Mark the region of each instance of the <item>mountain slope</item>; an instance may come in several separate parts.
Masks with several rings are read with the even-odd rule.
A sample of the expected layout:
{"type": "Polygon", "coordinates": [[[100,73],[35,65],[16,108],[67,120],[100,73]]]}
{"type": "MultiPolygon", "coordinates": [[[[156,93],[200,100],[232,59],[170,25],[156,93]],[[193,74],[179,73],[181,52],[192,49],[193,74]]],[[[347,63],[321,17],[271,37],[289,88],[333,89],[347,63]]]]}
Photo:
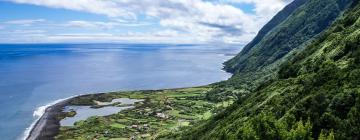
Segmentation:
{"type": "Polygon", "coordinates": [[[286,6],[286,7],[277,14],[260,30],[255,38],[248,44],[244,47],[241,53],[241,54],[245,54],[249,51],[257,44],[274,28],[280,24],[284,21],[298,8],[304,4],[307,0],[295,0],[295,1],[286,6]]]}
{"type": "Polygon", "coordinates": [[[209,121],[200,125],[194,129],[178,134],[173,134],[165,138],[190,139],[301,139],[360,139],[360,59],[360,3],[356,0],[348,11],[341,17],[325,32],[315,39],[303,50],[281,66],[277,77],[257,88],[254,93],[244,95],[231,107],[214,117],[209,121]]]}
{"type": "Polygon", "coordinates": [[[216,88],[207,93],[208,100],[217,101],[230,98],[237,98],[238,95],[250,93],[261,84],[270,80],[276,76],[276,72],[281,64],[292,57],[297,52],[302,50],[308,43],[332,24],[335,19],[342,14],[344,10],[348,8],[353,0],[295,0],[278,13],[272,20],[263,27],[253,41],[248,44],[237,56],[225,63],[225,70],[235,73],[228,81],[213,84],[216,88]]]}
{"type": "Polygon", "coordinates": [[[352,0],[295,0],[274,17],[270,22],[263,27],[253,41],[248,44],[236,57],[226,62],[224,69],[235,74],[239,77],[248,77],[246,78],[237,78],[242,82],[248,80],[252,81],[252,80],[261,78],[258,76],[252,76],[257,75],[263,76],[268,74],[271,70],[267,69],[276,69],[277,65],[273,65],[278,61],[285,57],[288,53],[297,48],[301,48],[305,43],[320,33],[329,26],[348,5],[352,0]]]}

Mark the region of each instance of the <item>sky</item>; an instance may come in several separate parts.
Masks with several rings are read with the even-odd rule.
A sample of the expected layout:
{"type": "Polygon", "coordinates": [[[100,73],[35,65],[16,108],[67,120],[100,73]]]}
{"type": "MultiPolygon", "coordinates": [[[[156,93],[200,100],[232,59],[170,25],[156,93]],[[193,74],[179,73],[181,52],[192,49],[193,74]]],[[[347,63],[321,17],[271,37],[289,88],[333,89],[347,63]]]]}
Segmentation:
{"type": "Polygon", "coordinates": [[[246,44],[254,37],[264,24],[265,24],[278,12],[293,0],[0,0],[0,43],[219,43],[246,44]]]}

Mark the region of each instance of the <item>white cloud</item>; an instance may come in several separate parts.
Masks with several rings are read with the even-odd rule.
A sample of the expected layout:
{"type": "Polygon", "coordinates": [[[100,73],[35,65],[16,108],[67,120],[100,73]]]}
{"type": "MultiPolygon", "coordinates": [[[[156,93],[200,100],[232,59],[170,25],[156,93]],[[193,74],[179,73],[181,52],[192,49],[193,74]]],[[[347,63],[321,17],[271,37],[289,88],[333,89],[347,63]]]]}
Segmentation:
{"type": "MultiPolygon", "coordinates": [[[[68,27],[94,28],[105,29],[112,29],[121,26],[141,26],[146,25],[150,22],[161,25],[164,31],[157,33],[168,33],[175,37],[170,40],[192,37],[194,42],[203,41],[207,42],[216,41],[229,42],[246,43],[251,40],[265,23],[291,0],[222,0],[214,1],[192,0],[9,0],[17,3],[30,4],[55,8],[60,8],[85,12],[104,15],[110,18],[110,22],[72,21],[63,24],[68,27]],[[232,3],[245,3],[254,4],[255,8],[255,13],[246,13],[232,5],[232,3]],[[145,19],[141,18],[145,15],[145,19]]],[[[134,37],[136,39],[148,37],[157,40],[162,38],[165,39],[163,34],[161,37],[156,34],[148,34],[134,37]]],[[[125,38],[113,35],[111,38],[125,38]]],[[[61,36],[60,38],[69,38],[69,36],[61,36]]],[[[87,36],[90,39],[93,35],[87,36]]],[[[80,37],[70,36],[79,39],[80,37]]],[[[109,36],[104,37],[109,39],[109,36]]]]}
{"type": "Polygon", "coordinates": [[[82,21],[70,21],[66,23],[65,26],[70,27],[75,27],[86,28],[90,28],[107,29],[112,29],[115,25],[116,27],[117,23],[111,22],[98,22],[82,21]]]}
{"type": "Polygon", "coordinates": [[[69,21],[69,22],[64,25],[70,27],[74,27],[89,28],[93,28],[98,26],[90,22],[84,21],[69,21]]]}
{"type": "Polygon", "coordinates": [[[28,30],[24,31],[20,31],[6,32],[1,32],[0,35],[9,34],[8,36],[0,38],[0,42],[11,43],[11,42],[22,43],[36,43],[40,42],[45,43],[60,43],[64,42],[81,43],[105,43],[103,42],[110,43],[140,43],[138,42],[147,43],[206,43],[204,42],[199,42],[198,38],[191,36],[187,34],[182,34],[178,32],[173,30],[169,30],[154,32],[130,32],[123,34],[99,33],[78,33],[56,34],[47,34],[47,32],[39,31],[33,30],[35,31],[28,30]]]}
{"type": "Polygon", "coordinates": [[[10,0],[10,1],[18,3],[27,4],[31,4],[35,5],[44,6],[55,8],[59,8],[72,10],[88,12],[90,13],[106,15],[106,16],[113,17],[133,18],[136,16],[132,14],[134,13],[130,13],[118,7],[118,5],[116,1],[104,0],[10,0]]]}
{"type": "Polygon", "coordinates": [[[5,27],[0,25],[0,30],[3,29],[5,29],[5,27]]]}
{"type": "Polygon", "coordinates": [[[37,23],[45,22],[47,20],[43,19],[22,19],[20,20],[14,20],[3,22],[6,24],[13,24],[17,25],[30,26],[37,23]]]}
{"type": "Polygon", "coordinates": [[[68,21],[68,22],[64,24],[64,26],[69,27],[83,28],[94,29],[112,29],[116,27],[125,26],[144,26],[151,25],[151,23],[145,23],[147,22],[141,23],[125,23],[119,22],[115,20],[110,22],[92,21],[77,20],[75,21],[68,21]]]}
{"type": "MultiPolygon", "coordinates": [[[[157,32],[150,33],[136,32],[130,32],[126,34],[117,35],[106,33],[81,34],[73,33],[75,34],[62,34],[50,35],[43,37],[43,41],[50,42],[64,42],[85,43],[97,43],[105,41],[109,43],[136,43],[140,42],[145,43],[193,43],[198,40],[195,38],[191,37],[185,34],[179,34],[175,31],[161,31],[157,32]],[[175,40],[174,41],[174,37],[182,37],[175,40]]],[[[204,43],[202,42],[197,42],[200,43],[204,43]]]]}
{"type": "Polygon", "coordinates": [[[16,34],[42,34],[47,32],[43,30],[42,30],[16,30],[11,33],[16,34]]]}
{"type": "Polygon", "coordinates": [[[223,1],[231,3],[241,3],[254,4],[255,8],[254,10],[256,13],[256,15],[267,20],[268,20],[273,16],[280,10],[289,3],[294,0],[223,0],[223,1]]]}
{"type": "Polygon", "coordinates": [[[46,35],[47,32],[43,30],[17,30],[9,31],[5,30],[5,31],[0,32],[0,42],[12,43],[17,42],[33,42],[30,40],[38,40],[39,42],[43,42],[40,40],[48,35],[46,35]]]}
{"type": "MultiPolygon", "coordinates": [[[[190,7],[188,11],[184,11],[180,10],[176,12],[178,15],[171,14],[174,12],[168,12],[166,16],[160,20],[160,24],[166,27],[170,27],[176,29],[185,31],[202,36],[206,35],[210,35],[212,36],[223,33],[222,27],[232,27],[243,32],[249,33],[254,32],[256,28],[254,28],[255,20],[252,15],[248,15],[241,11],[241,10],[229,5],[225,5],[215,4],[208,2],[204,2],[200,1],[192,2],[187,1],[183,3],[184,7],[190,7]],[[212,24],[214,26],[208,26],[212,24]]],[[[159,15],[154,14],[152,15],[159,16],[164,16],[164,12],[159,12],[159,15]]],[[[160,9],[159,9],[161,11],[165,11],[160,9]]]]}

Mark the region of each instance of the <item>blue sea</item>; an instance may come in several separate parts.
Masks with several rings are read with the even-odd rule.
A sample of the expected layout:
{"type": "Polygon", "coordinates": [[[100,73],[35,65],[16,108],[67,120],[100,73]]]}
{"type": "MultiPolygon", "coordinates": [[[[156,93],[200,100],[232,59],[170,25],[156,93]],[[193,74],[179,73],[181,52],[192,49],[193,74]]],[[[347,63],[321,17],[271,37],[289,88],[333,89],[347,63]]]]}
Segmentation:
{"type": "Polygon", "coordinates": [[[26,131],[42,113],[41,109],[46,105],[57,100],[81,94],[127,90],[150,89],[172,88],[196,86],[204,85],[218,81],[225,80],[232,75],[222,71],[222,63],[230,58],[240,50],[240,46],[220,45],[194,45],[138,44],[28,44],[26,45],[0,45],[0,139],[5,140],[22,139],[26,131]]]}

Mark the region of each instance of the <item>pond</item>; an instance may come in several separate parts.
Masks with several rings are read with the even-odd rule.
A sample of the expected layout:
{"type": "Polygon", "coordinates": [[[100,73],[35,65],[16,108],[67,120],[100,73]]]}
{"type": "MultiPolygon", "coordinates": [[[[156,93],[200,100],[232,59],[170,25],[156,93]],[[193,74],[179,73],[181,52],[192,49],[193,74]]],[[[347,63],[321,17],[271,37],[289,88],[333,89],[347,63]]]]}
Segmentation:
{"type": "Polygon", "coordinates": [[[140,102],[144,100],[140,100],[125,98],[118,98],[120,99],[115,99],[110,102],[97,102],[99,106],[100,105],[104,106],[106,107],[96,108],[91,108],[91,106],[67,106],[64,108],[64,112],[76,111],[76,115],[72,117],[67,117],[64,119],[60,121],[61,126],[73,126],[75,122],[82,120],[86,120],[88,118],[92,116],[106,116],[117,113],[123,110],[128,109],[134,108],[134,106],[133,106],[136,102],[140,102]],[[117,104],[121,106],[109,106],[113,104],[117,104]],[[128,106],[123,106],[123,105],[127,105],[128,106]]]}

